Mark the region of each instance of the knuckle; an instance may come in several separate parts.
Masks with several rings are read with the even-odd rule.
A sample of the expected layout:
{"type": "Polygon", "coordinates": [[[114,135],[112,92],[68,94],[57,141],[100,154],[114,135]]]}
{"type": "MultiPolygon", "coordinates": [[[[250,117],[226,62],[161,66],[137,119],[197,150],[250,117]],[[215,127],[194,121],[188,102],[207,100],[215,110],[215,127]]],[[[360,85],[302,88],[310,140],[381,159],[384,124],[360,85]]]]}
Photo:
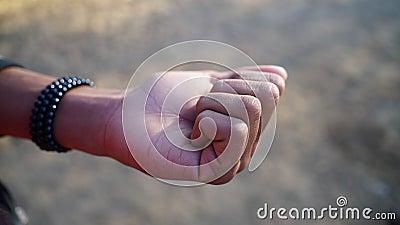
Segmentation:
{"type": "Polygon", "coordinates": [[[285,87],[285,80],[280,76],[276,74],[270,74],[269,76],[269,80],[277,86],[281,94],[284,91],[285,87]]]}
{"type": "Polygon", "coordinates": [[[236,149],[241,151],[245,149],[247,143],[249,132],[250,127],[243,121],[240,119],[236,119],[238,118],[230,117],[231,120],[228,139],[234,144],[236,149]]]}
{"type": "Polygon", "coordinates": [[[201,105],[208,101],[210,99],[206,96],[200,96],[197,102],[197,106],[201,105]]]}
{"type": "Polygon", "coordinates": [[[212,111],[210,110],[206,110],[208,109],[204,110],[197,115],[196,119],[200,122],[200,120],[201,120],[207,117],[212,117],[212,111]]]}
{"type": "Polygon", "coordinates": [[[196,104],[196,111],[198,115],[204,108],[205,108],[207,104],[209,104],[212,99],[210,97],[206,96],[202,95],[204,96],[200,96],[196,104]]]}
{"type": "Polygon", "coordinates": [[[211,92],[216,92],[214,91],[222,90],[225,86],[226,85],[224,81],[225,80],[217,80],[219,81],[215,82],[211,90],[211,92]]]}
{"type": "MultiPolygon", "coordinates": [[[[249,130],[248,125],[243,121],[239,119],[234,118],[230,118],[232,119],[232,128],[231,128],[233,132],[238,133],[240,134],[240,138],[243,139],[247,137],[247,134],[249,130]]],[[[238,141],[240,141],[239,139],[238,141]]]]}
{"type": "Polygon", "coordinates": [[[266,82],[265,85],[262,86],[261,91],[262,95],[261,95],[264,100],[269,99],[274,100],[275,104],[278,103],[280,96],[280,92],[279,87],[275,84],[270,82],[266,82]]]}
{"type": "Polygon", "coordinates": [[[249,116],[258,117],[261,115],[262,107],[262,105],[259,99],[253,96],[247,95],[246,95],[242,97],[242,100],[244,104],[249,115],[249,116]]]}
{"type": "Polygon", "coordinates": [[[276,105],[279,101],[280,95],[280,93],[279,87],[276,87],[278,86],[272,83],[269,86],[269,92],[272,98],[274,99],[276,105]]]}

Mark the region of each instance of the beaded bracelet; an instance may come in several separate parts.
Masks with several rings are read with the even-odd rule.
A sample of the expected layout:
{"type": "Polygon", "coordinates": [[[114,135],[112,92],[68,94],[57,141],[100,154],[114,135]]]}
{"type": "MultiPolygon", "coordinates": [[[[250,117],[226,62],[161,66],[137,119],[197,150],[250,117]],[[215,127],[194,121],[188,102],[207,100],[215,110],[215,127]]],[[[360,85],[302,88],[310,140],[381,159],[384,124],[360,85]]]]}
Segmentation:
{"type": "Polygon", "coordinates": [[[53,129],[54,120],[58,106],[61,100],[66,93],[70,90],[76,87],[83,85],[93,86],[95,84],[88,79],[77,77],[71,77],[67,76],[59,79],[53,82],[44,89],[42,91],[35,102],[31,117],[30,124],[30,133],[32,137],[32,141],[36,143],[40,149],[48,151],[65,152],[69,151],[70,149],[63,146],[58,143],[55,139],[53,129]]]}

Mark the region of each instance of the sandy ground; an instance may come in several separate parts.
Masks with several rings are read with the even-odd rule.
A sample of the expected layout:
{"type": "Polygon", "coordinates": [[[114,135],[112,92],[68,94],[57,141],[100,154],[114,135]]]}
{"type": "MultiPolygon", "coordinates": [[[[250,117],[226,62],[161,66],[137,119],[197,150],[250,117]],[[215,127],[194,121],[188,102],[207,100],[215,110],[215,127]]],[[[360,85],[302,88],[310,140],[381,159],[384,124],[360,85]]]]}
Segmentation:
{"type": "Polygon", "coordinates": [[[57,76],[68,74],[83,74],[95,80],[100,87],[125,88],[132,73],[141,62],[154,52],[170,44],[190,39],[209,39],[221,41],[236,46],[248,54],[259,64],[283,64],[290,73],[285,94],[279,106],[277,134],[268,158],[256,172],[239,174],[231,183],[221,186],[204,186],[196,188],[181,188],[170,186],[145,176],[110,159],[93,157],[79,152],[64,154],[52,154],[39,151],[31,142],[7,137],[0,140],[0,177],[12,190],[19,203],[25,207],[32,224],[164,224],[390,224],[386,221],[320,220],[306,221],[258,220],[256,210],[266,202],[273,207],[324,207],[330,204],[335,205],[336,198],[341,195],[346,196],[351,207],[370,207],[377,211],[395,211],[400,218],[400,182],[399,178],[400,166],[400,75],[400,0],[342,0],[320,1],[314,0],[238,1],[149,1],[101,1],[0,0],[0,54],[17,60],[31,69],[57,76]]]}

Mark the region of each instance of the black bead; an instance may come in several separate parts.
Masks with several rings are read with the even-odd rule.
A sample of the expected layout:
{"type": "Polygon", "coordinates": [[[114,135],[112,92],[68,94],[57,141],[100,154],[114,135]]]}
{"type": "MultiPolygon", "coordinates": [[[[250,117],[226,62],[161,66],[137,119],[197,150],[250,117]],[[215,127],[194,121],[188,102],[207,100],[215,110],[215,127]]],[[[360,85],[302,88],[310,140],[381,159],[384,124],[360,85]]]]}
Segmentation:
{"type": "Polygon", "coordinates": [[[57,98],[53,98],[52,101],[53,104],[58,104],[60,100],[60,99],[56,97],[57,98]]]}
{"type": "Polygon", "coordinates": [[[51,125],[53,122],[53,120],[51,119],[46,119],[45,122],[47,125],[51,125]]]}
{"type": "Polygon", "coordinates": [[[47,117],[49,118],[53,118],[54,116],[54,112],[50,111],[48,112],[47,113],[47,117]]]}
{"type": "Polygon", "coordinates": [[[38,99],[40,100],[44,100],[46,96],[45,94],[40,94],[38,99]]]}
{"type": "Polygon", "coordinates": [[[52,139],[53,138],[52,134],[47,134],[45,137],[47,140],[48,141],[52,139]]]}
{"type": "Polygon", "coordinates": [[[46,94],[50,91],[49,88],[45,88],[42,92],[44,94],[46,94]]]}
{"type": "Polygon", "coordinates": [[[45,133],[51,133],[52,130],[51,126],[46,126],[44,129],[45,133]]]}

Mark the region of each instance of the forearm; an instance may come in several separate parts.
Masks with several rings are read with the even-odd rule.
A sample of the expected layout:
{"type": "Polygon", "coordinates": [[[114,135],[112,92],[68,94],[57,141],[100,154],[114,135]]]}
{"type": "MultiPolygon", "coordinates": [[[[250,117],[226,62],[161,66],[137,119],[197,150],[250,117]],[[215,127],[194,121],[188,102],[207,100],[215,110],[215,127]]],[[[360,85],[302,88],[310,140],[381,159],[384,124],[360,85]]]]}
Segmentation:
{"type": "Polygon", "coordinates": [[[94,88],[86,86],[80,86],[82,87],[75,88],[68,92],[62,99],[56,114],[54,125],[54,133],[57,140],[61,145],[69,148],[81,150],[88,153],[96,155],[107,155],[106,146],[104,146],[104,142],[106,134],[106,128],[111,117],[117,109],[122,103],[123,92],[119,90],[110,89],[94,88]]]}
{"type": "Polygon", "coordinates": [[[32,107],[33,109],[34,102],[42,90],[50,83],[56,79],[52,77],[41,75],[31,71],[16,67],[10,67],[0,72],[0,132],[1,134],[24,138],[30,138],[29,129],[29,123],[32,107]]]}
{"type": "MultiPolygon", "coordinates": [[[[122,91],[117,90],[93,88],[85,86],[81,86],[73,89],[64,96],[57,111],[53,128],[56,140],[62,145],[66,147],[77,149],[96,155],[105,155],[104,149],[102,143],[105,133],[105,128],[107,124],[107,118],[110,118],[113,108],[117,107],[122,99],[122,91]]],[[[24,138],[31,138],[29,131],[29,127],[31,112],[36,99],[45,87],[55,80],[55,78],[17,67],[10,67],[0,72],[0,134],[9,135],[24,138]]]]}

